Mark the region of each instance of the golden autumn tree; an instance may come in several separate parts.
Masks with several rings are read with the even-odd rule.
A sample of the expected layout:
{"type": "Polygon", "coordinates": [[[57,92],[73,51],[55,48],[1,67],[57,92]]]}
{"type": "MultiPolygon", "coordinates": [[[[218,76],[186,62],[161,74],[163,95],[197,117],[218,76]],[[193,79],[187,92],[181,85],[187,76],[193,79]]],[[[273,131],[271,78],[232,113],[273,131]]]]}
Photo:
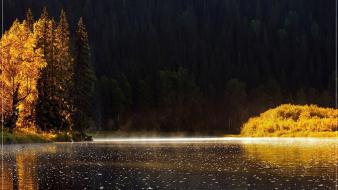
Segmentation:
{"type": "Polygon", "coordinates": [[[1,69],[1,86],[3,86],[3,93],[4,106],[5,126],[12,130],[17,126],[19,127],[28,126],[32,124],[28,118],[32,116],[34,110],[34,106],[37,96],[37,80],[41,69],[46,66],[43,54],[40,48],[37,48],[37,37],[34,31],[32,32],[27,26],[26,21],[20,22],[17,19],[6,33],[1,37],[1,47],[0,62],[2,66],[1,69]]]}

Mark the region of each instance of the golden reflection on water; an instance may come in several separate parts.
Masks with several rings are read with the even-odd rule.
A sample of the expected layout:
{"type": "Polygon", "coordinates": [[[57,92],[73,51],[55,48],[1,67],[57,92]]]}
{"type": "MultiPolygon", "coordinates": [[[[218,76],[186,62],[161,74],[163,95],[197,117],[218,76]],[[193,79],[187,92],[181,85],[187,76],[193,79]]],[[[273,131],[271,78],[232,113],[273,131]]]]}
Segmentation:
{"type": "Polygon", "coordinates": [[[8,162],[4,162],[4,166],[2,175],[4,184],[2,185],[0,180],[0,190],[3,186],[3,190],[19,189],[28,190],[34,190],[39,189],[38,184],[38,153],[56,153],[58,148],[54,145],[47,145],[45,146],[34,146],[30,147],[26,146],[27,147],[21,149],[15,150],[14,158],[13,158],[8,162]]]}
{"type": "Polygon", "coordinates": [[[303,175],[314,176],[323,174],[323,171],[333,170],[327,173],[334,173],[335,168],[331,166],[335,166],[338,162],[338,157],[337,153],[338,141],[326,142],[315,141],[311,142],[307,141],[275,141],[277,142],[249,143],[243,143],[242,146],[246,159],[250,160],[254,163],[260,162],[262,165],[280,168],[284,168],[283,174],[290,175],[298,173],[302,173],[303,175]]]}
{"type": "Polygon", "coordinates": [[[4,163],[3,171],[0,176],[3,178],[3,182],[4,184],[0,186],[0,188],[3,187],[3,189],[13,189],[13,183],[12,172],[10,166],[8,164],[4,163]]]}
{"type": "Polygon", "coordinates": [[[32,151],[26,152],[28,151],[24,151],[22,152],[17,154],[16,157],[17,176],[18,180],[18,189],[33,190],[38,189],[37,176],[38,176],[37,171],[37,155],[36,151],[32,151]]]}

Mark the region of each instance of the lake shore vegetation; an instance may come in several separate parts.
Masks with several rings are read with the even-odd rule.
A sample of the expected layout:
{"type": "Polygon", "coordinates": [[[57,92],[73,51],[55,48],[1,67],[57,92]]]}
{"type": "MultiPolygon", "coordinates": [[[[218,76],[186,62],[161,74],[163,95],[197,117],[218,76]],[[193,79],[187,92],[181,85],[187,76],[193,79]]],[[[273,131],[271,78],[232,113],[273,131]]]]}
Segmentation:
{"type": "Polygon", "coordinates": [[[39,19],[34,20],[30,8],[27,12],[26,18],[23,21],[15,20],[9,30],[5,32],[1,39],[2,49],[0,59],[2,65],[1,70],[1,80],[3,108],[1,112],[4,118],[2,125],[5,127],[5,142],[31,142],[56,141],[60,140],[69,141],[91,140],[84,134],[84,129],[88,127],[90,107],[90,99],[92,94],[94,81],[94,76],[90,61],[90,49],[88,43],[88,37],[84,23],[82,18],[79,19],[76,29],[74,40],[72,41],[66,14],[63,9],[58,20],[49,16],[46,8],[44,8],[39,19]]]}
{"type": "Polygon", "coordinates": [[[241,136],[258,137],[338,137],[338,110],[333,108],[325,108],[319,107],[315,105],[297,105],[285,104],[266,111],[260,114],[260,116],[251,118],[244,124],[241,130],[241,136]]]}

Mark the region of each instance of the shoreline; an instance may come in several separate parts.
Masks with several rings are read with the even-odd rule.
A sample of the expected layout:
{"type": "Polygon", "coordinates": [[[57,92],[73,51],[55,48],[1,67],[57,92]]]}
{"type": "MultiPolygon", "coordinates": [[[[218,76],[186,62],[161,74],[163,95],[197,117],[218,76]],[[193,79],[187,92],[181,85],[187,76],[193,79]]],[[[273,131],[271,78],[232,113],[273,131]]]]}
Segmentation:
{"type": "MultiPolygon", "coordinates": [[[[242,141],[246,142],[251,141],[263,141],[286,140],[294,140],[298,141],[307,140],[312,140],[316,141],[321,140],[334,140],[334,141],[338,140],[338,135],[324,136],[320,135],[320,133],[312,134],[312,136],[292,136],[246,136],[238,134],[214,135],[208,135],[200,134],[196,135],[185,133],[177,133],[151,132],[148,134],[145,132],[118,132],[99,131],[95,132],[84,133],[92,138],[90,141],[86,140],[73,141],[74,143],[93,142],[127,142],[134,143],[141,142],[139,143],[164,142],[178,143],[181,142],[205,142],[209,141],[213,142],[232,141],[242,141]]],[[[17,144],[27,144],[50,143],[67,143],[72,142],[70,135],[65,133],[60,133],[56,134],[46,133],[42,134],[38,133],[27,134],[20,132],[11,133],[4,131],[4,145],[17,144]]],[[[1,141],[1,135],[0,138],[1,141]]]]}
{"type": "Polygon", "coordinates": [[[2,136],[3,136],[3,140],[4,144],[30,144],[43,143],[64,142],[68,142],[77,141],[84,142],[92,138],[89,136],[84,135],[86,134],[75,132],[72,133],[68,132],[43,132],[31,131],[23,129],[21,129],[11,133],[8,131],[6,129],[2,135],[0,131],[0,141],[2,141],[2,136]]]}
{"type": "Polygon", "coordinates": [[[135,137],[123,138],[96,138],[94,137],[92,141],[79,141],[75,142],[67,141],[58,141],[22,142],[8,143],[4,143],[4,145],[27,145],[50,144],[56,143],[59,144],[65,144],[72,143],[70,144],[87,143],[97,143],[128,144],[166,144],[205,143],[239,143],[248,144],[246,143],[262,144],[281,143],[282,141],[285,146],[291,143],[298,143],[307,142],[305,143],[329,142],[338,143],[338,137],[241,137],[237,137],[181,137],[177,138],[173,137],[163,138],[153,138],[155,137],[147,138],[146,137],[140,138],[135,137]]]}

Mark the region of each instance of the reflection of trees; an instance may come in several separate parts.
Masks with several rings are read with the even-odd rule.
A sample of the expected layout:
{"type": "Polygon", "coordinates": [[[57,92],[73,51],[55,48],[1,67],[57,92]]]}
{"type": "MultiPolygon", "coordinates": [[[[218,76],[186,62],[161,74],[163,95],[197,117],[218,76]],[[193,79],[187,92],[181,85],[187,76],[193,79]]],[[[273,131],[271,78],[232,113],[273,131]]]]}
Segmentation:
{"type": "Polygon", "coordinates": [[[3,186],[5,190],[6,189],[14,189],[14,182],[12,177],[12,173],[13,171],[10,165],[12,165],[11,163],[9,164],[5,162],[4,163],[3,171],[1,171],[0,176],[1,177],[3,177],[3,183],[4,183],[2,186],[1,181],[0,179],[0,187],[3,186]]]}
{"type": "Polygon", "coordinates": [[[36,151],[29,152],[25,151],[24,152],[18,153],[16,156],[17,177],[17,181],[18,189],[22,189],[33,190],[38,189],[37,176],[37,155],[36,151]]]}
{"type": "MultiPolygon", "coordinates": [[[[26,147],[20,150],[15,150],[14,156],[9,159],[4,159],[4,166],[2,174],[1,174],[4,178],[4,183],[3,185],[4,189],[17,189],[32,190],[39,189],[38,176],[38,153],[56,153],[56,146],[51,144],[52,145],[34,146],[30,147],[26,147]]],[[[0,181],[0,187],[1,185],[1,179],[0,181]]]]}
{"type": "Polygon", "coordinates": [[[334,142],[330,143],[310,142],[303,143],[299,142],[283,142],[277,143],[271,143],[243,144],[244,153],[248,160],[250,160],[254,163],[256,162],[260,164],[274,167],[279,168],[287,168],[287,170],[283,170],[284,174],[294,174],[298,172],[307,175],[320,175],[323,171],[324,167],[328,173],[334,174],[334,166],[338,161],[336,153],[335,146],[334,142]]]}

